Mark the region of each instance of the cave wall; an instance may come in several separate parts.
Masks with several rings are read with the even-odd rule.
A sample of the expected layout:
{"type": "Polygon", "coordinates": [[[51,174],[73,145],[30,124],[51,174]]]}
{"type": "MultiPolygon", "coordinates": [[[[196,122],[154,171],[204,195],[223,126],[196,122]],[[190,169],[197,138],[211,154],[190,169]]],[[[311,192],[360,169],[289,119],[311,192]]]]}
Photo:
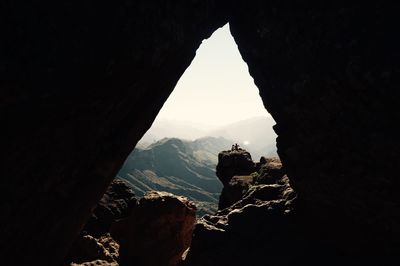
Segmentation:
{"type": "Polygon", "coordinates": [[[232,33],[258,87],[265,106],[271,113],[277,123],[274,130],[278,133],[277,143],[278,153],[290,178],[292,186],[298,194],[297,211],[304,231],[337,254],[371,256],[382,254],[397,254],[399,243],[400,206],[397,194],[399,180],[396,173],[400,147],[398,138],[399,130],[394,128],[400,119],[400,113],[396,104],[399,98],[400,53],[398,48],[400,44],[397,27],[399,19],[391,5],[378,2],[364,3],[353,3],[310,1],[305,2],[287,1],[255,1],[250,5],[242,2],[234,7],[229,19],[232,33]]]}
{"type": "Polygon", "coordinates": [[[217,1],[154,1],[144,0],[140,1],[94,2],[90,1],[45,1],[34,3],[30,1],[10,1],[1,4],[0,15],[2,19],[0,53],[0,117],[2,131],[0,158],[2,177],[0,181],[1,192],[0,255],[3,263],[19,261],[20,265],[31,265],[32,261],[42,265],[56,265],[80,230],[94,205],[100,197],[136,143],[149,127],[180,77],[189,65],[202,41],[227,22],[217,1]]]}
{"type": "Polygon", "coordinates": [[[396,174],[399,149],[398,132],[395,128],[400,115],[396,107],[399,83],[399,40],[396,30],[397,20],[394,7],[377,2],[360,6],[355,4],[285,1],[228,2],[215,0],[165,1],[142,0],[104,3],[85,1],[67,1],[32,3],[25,1],[4,2],[0,8],[2,41],[0,45],[0,115],[2,130],[0,161],[2,171],[1,186],[1,229],[0,256],[3,262],[19,259],[25,265],[34,260],[45,265],[54,265],[63,256],[93,207],[136,143],[149,127],[178,80],[193,58],[201,41],[229,20],[232,33],[258,87],[265,106],[272,114],[276,122],[278,152],[298,194],[299,222],[304,223],[304,230],[314,237],[322,236],[331,247],[342,253],[361,253],[376,249],[382,252],[392,252],[399,238],[399,204],[396,193],[399,182],[396,174]]]}

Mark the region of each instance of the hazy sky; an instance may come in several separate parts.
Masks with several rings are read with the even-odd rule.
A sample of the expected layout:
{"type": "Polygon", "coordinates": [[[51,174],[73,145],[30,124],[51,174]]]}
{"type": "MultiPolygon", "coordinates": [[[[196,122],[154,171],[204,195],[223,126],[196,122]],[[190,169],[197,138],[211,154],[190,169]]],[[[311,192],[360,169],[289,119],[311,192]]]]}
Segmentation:
{"type": "Polygon", "coordinates": [[[194,59],[179,81],[176,87],[158,115],[157,120],[161,120],[166,119],[170,120],[185,121],[212,126],[223,125],[256,116],[270,116],[264,108],[257,88],[248,72],[248,67],[241,57],[236,44],[230,33],[228,24],[225,26],[219,29],[208,39],[204,40],[197,52],[194,59]]]}

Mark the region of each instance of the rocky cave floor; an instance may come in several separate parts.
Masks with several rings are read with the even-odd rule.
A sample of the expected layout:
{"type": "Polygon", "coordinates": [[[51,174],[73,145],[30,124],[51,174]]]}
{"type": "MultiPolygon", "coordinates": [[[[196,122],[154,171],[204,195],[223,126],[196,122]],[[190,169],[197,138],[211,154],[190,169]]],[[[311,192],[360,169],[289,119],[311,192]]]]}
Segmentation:
{"type": "MultiPolygon", "coordinates": [[[[276,158],[262,158],[256,164],[247,151],[241,149],[234,151],[224,151],[219,154],[217,169],[217,175],[224,186],[220,198],[218,211],[213,215],[206,215],[196,220],[196,205],[186,198],[169,193],[153,191],[146,193],[143,198],[137,199],[126,182],[114,179],[92,213],[90,218],[71,248],[65,260],[64,265],[228,265],[255,265],[260,256],[254,254],[265,254],[259,250],[268,248],[272,236],[284,239],[285,232],[276,233],[287,221],[291,214],[296,194],[290,186],[288,176],[283,172],[281,162],[276,158]],[[236,245],[241,245],[240,252],[235,252],[236,245]],[[264,238],[269,235],[268,243],[264,238]]],[[[270,248],[271,263],[280,253],[270,248]]]]}

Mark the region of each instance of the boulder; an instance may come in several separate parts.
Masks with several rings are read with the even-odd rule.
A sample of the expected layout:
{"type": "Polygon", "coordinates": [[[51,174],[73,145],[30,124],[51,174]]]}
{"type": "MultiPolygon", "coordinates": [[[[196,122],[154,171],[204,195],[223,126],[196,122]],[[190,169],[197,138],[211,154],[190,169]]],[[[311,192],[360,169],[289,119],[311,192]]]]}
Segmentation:
{"type": "Polygon", "coordinates": [[[70,249],[67,261],[71,262],[71,265],[117,265],[117,259],[119,255],[119,244],[114,241],[110,235],[105,235],[99,238],[94,237],[89,235],[81,235],[74,243],[70,249]]]}
{"type": "Polygon", "coordinates": [[[228,184],[231,178],[236,175],[248,175],[256,170],[254,163],[251,157],[250,153],[242,149],[238,149],[240,150],[235,150],[223,151],[218,154],[218,164],[216,168],[216,175],[224,185],[228,184]]]}
{"type": "Polygon", "coordinates": [[[182,260],[182,256],[190,245],[196,219],[196,208],[193,202],[184,197],[176,196],[170,193],[152,191],[146,193],[137,206],[132,210],[132,214],[127,218],[114,223],[111,229],[111,235],[117,240],[120,245],[120,262],[125,265],[176,265],[182,260]]]}
{"type": "Polygon", "coordinates": [[[249,187],[253,182],[254,177],[249,175],[250,176],[233,176],[227,185],[224,186],[219,199],[218,209],[223,209],[230,206],[231,205],[240,200],[249,188],[249,187]]]}
{"type": "Polygon", "coordinates": [[[290,186],[288,177],[283,173],[279,159],[268,158],[259,164],[259,171],[249,176],[235,176],[231,178],[229,183],[225,186],[220,198],[226,201],[221,203],[226,205],[214,215],[206,215],[197,221],[197,222],[191,247],[183,266],[218,265],[290,265],[296,262],[306,246],[294,221],[293,208],[296,198],[296,194],[290,186]],[[287,253],[286,247],[292,243],[301,243],[299,247],[287,253]],[[279,179],[276,173],[281,170],[279,179]]]}
{"type": "Polygon", "coordinates": [[[259,162],[253,162],[250,153],[243,149],[238,150],[224,151],[220,152],[218,156],[217,173],[218,178],[220,179],[224,186],[221,193],[219,201],[219,210],[226,208],[241,200],[251,187],[257,184],[284,184],[283,178],[285,174],[282,168],[282,165],[279,158],[269,158],[261,157],[259,162]]]}
{"type": "Polygon", "coordinates": [[[97,204],[83,230],[87,234],[98,237],[108,232],[113,221],[120,219],[127,217],[130,213],[132,207],[136,205],[137,201],[133,191],[127,182],[115,178],[109,186],[107,190],[101,199],[97,204]]]}

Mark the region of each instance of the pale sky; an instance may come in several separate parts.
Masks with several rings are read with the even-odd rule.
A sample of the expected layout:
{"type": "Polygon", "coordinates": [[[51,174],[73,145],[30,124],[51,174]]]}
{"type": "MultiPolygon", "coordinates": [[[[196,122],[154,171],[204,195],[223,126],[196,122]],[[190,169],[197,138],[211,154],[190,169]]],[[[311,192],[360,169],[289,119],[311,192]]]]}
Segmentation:
{"type": "Polygon", "coordinates": [[[259,93],[258,88],[254,85],[254,81],[248,72],[248,68],[246,64],[242,59],[235,42],[229,31],[229,24],[219,29],[208,39],[204,40],[197,52],[195,57],[191,64],[180,79],[177,85],[158,115],[155,123],[159,120],[189,121],[195,124],[201,124],[211,126],[217,126],[229,124],[238,121],[257,116],[269,116],[268,112],[264,109],[259,93]]]}

